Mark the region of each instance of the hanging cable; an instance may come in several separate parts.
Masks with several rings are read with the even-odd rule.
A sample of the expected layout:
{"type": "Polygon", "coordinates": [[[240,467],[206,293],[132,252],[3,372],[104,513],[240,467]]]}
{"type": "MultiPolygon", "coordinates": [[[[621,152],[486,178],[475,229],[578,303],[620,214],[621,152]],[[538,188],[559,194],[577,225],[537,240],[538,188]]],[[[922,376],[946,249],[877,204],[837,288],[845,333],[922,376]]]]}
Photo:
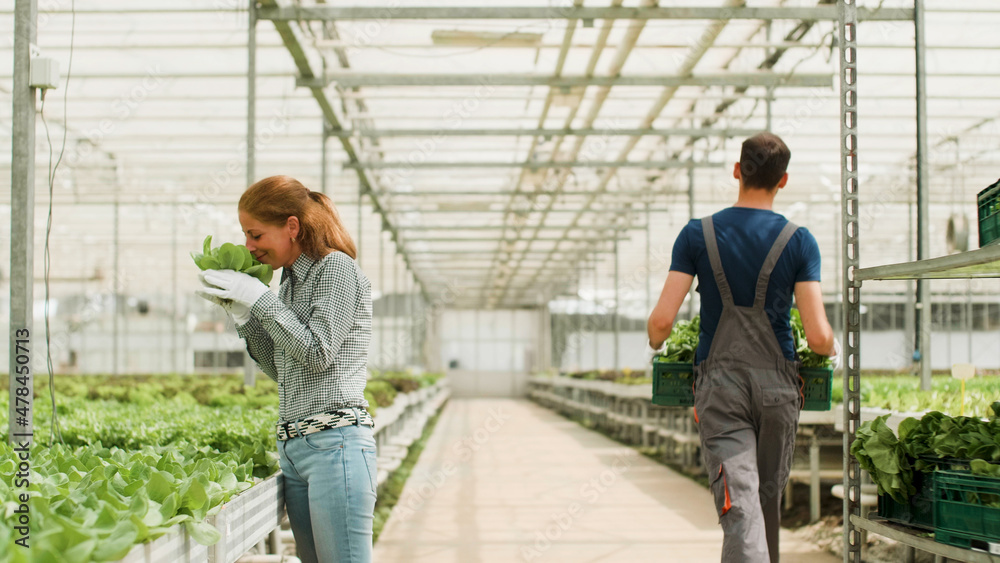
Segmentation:
{"type": "Polygon", "coordinates": [[[48,206],[43,258],[44,284],[44,315],[46,350],[46,363],[52,411],[50,431],[50,442],[63,441],[59,427],[55,396],[54,375],[51,350],[50,308],[50,270],[51,266],[50,243],[52,224],[54,185],[56,174],[64,156],[69,132],[68,123],[68,90],[71,77],[75,37],[75,25],[76,19],[75,0],[71,0],[71,27],[69,55],[63,100],[63,125],[64,133],[58,157],[53,165],[54,149],[44,111],[47,90],[41,90],[41,102],[39,111],[48,144],[48,206]]]}

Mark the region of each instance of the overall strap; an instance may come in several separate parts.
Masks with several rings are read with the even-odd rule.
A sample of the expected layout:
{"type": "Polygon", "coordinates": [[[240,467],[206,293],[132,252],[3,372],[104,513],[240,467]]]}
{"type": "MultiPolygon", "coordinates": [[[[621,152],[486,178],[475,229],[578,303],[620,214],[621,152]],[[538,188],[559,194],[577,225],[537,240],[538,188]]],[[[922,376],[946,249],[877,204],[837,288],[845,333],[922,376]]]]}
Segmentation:
{"type": "Polygon", "coordinates": [[[759,276],[756,287],[755,299],[753,307],[759,309],[763,310],[770,276],[777,263],[780,256],[790,240],[798,228],[794,223],[788,222],[779,234],[763,263],[759,276]]]}
{"type": "Polygon", "coordinates": [[[717,285],[724,305],[734,306],[733,296],[722,266],[715,232],[712,217],[710,216],[701,219],[707,251],[714,276],[717,285]]]}

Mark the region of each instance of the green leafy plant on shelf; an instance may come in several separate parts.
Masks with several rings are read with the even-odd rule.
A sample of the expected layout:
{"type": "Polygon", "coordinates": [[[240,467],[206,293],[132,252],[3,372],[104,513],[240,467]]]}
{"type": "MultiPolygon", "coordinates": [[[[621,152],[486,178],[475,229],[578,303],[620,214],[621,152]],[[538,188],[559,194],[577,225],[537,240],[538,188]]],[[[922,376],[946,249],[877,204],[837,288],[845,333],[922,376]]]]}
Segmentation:
{"type": "Polygon", "coordinates": [[[264,285],[269,285],[273,275],[273,270],[271,266],[257,261],[246,247],[242,245],[235,245],[228,242],[219,247],[212,248],[211,244],[212,236],[208,235],[204,240],[202,253],[191,253],[194,262],[201,270],[216,269],[224,270],[228,269],[245,273],[260,280],[264,285]]]}
{"type": "Polygon", "coordinates": [[[950,468],[957,459],[968,465],[972,474],[1000,477],[1000,418],[1000,400],[990,405],[991,417],[985,420],[973,417],[951,417],[939,412],[929,412],[919,419],[911,417],[904,420],[898,426],[898,437],[886,423],[889,415],[884,415],[861,425],[851,446],[851,454],[857,458],[862,468],[868,471],[878,488],[879,494],[890,495],[896,502],[905,503],[915,493],[914,472],[931,472],[942,464],[950,468]]]}

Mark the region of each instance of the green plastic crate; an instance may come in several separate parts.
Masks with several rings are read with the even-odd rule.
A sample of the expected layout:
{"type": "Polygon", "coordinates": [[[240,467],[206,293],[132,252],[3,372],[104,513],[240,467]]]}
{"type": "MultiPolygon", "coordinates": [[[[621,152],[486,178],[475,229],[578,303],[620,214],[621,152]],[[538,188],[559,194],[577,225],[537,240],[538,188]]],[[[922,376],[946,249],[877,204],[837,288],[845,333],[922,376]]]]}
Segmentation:
{"type": "Polygon", "coordinates": [[[919,458],[932,470],[915,471],[913,482],[916,492],[906,503],[901,504],[888,495],[878,495],[878,516],[890,521],[930,531],[934,530],[934,485],[935,477],[938,471],[956,471],[968,473],[970,468],[970,460],[923,455],[919,458]]]}
{"type": "Polygon", "coordinates": [[[799,368],[799,374],[803,382],[802,391],[804,398],[803,410],[816,411],[826,411],[832,409],[832,390],[833,368],[799,368]]]}
{"type": "Polygon", "coordinates": [[[940,471],[935,474],[934,485],[934,516],[935,538],[938,542],[965,548],[978,548],[1000,554],[1000,478],[973,475],[965,472],[940,471]]]}
{"type": "Polygon", "coordinates": [[[932,532],[934,528],[934,490],[935,472],[926,473],[922,472],[915,472],[913,482],[917,492],[905,503],[899,503],[887,494],[878,495],[877,515],[880,517],[893,522],[923,529],[932,532]]]}
{"type": "MultiPolygon", "coordinates": [[[[693,364],[687,363],[667,362],[658,357],[653,362],[653,404],[664,406],[694,406],[693,387],[693,364]]],[[[805,399],[803,410],[823,411],[832,409],[832,368],[800,368],[799,373],[803,380],[802,392],[805,399]]]]}
{"type": "Polygon", "coordinates": [[[979,236],[979,246],[983,247],[992,244],[1000,244],[1000,180],[980,192],[977,197],[979,236]]]}
{"type": "Polygon", "coordinates": [[[662,358],[658,357],[653,360],[653,392],[652,403],[661,406],[680,406],[685,407],[694,405],[693,384],[693,363],[662,362],[662,358]]]}

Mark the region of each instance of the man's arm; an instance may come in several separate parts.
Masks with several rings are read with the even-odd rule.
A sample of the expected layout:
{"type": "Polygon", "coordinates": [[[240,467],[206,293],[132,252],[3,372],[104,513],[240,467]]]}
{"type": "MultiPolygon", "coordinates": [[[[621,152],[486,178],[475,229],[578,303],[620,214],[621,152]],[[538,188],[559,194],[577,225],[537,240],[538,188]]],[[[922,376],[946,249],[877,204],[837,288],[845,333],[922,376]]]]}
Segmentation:
{"type": "Polygon", "coordinates": [[[682,272],[671,270],[669,272],[659,299],[650,316],[647,323],[647,329],[650,347],[657,350],[669,336],[677,314],[692,284],[694,276],[682,272]]]}
{"type": "Polygon", "coordinates": [[[823,302],[820,281],[804,281],[795,283],[795,298],[800,314],[808,345],[811,350],[820,355],[829,356],[834,355],[834,334],[827,318],[823,302]]]}

